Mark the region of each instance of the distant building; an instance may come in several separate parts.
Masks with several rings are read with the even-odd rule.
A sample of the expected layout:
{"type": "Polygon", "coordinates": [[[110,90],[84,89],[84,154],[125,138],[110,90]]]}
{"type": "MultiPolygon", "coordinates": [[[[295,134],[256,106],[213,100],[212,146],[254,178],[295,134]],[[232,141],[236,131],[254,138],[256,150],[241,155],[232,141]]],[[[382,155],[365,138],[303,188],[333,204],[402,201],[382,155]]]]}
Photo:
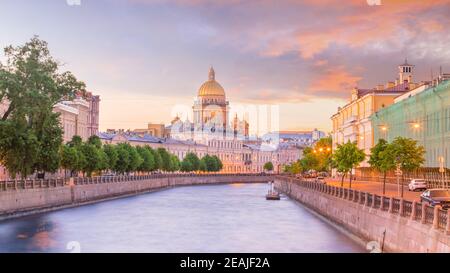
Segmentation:
{"type": "Polygon", "coordinates": [[[133,130],[133,132],[138,134],[145,135],[145,134],[160,138],[168,137],[170,135],[170,131],[166,130],[166,126],[164,124],[160,124],[148,123],[148,127],[145,129],[137,129],[133,130]]]}
{"type": "Polygon", "coordinates": [[[64,132],[63,138],[65,142],[70,141],[74,135],[79,135],[83,140],[87,140],[91,136],[97,134],[99,130],[99,109],[100,97],[92,95],[92,93],[88,92],[83,97],[80,93],[73,101],[65,101],[55,104],[54,111],[60,114],[61,125],[64,132]]]}
{"type": "MultiPolygon", "coordinates": [[[[389,82],[385,85],[379,85],[375,88],[371,89],[366,89],[354,88],[351,93],[350,101],[342,107],[339,107],[337,112],[331,118],[333,127],[332,131],[333,147],[334,151],[338,145],[349,141],[356,142],[359,148],[364,150],[367,155],[370,155],[370,150],[374,145],[374,126],[371,120],[371,115],[394,103],[395,98],[426,83],[413,83],[413,72],[414,66],[409,64],[405,59],[405,63],[398,66],[399,70],[399,78],[394,82],[389,82]]],[[[368,167],[367,160],[360,165],[368,167]]]]}
{"type": "Polygon", "coordinates": [[[417,140],[420,145],[424,146],[426,151],[425,158],[426,158],[425,167],[439,167],[439,159],[443,158],[445,167],[450,168],[450,74],[442,74],[438,79],[411,90],[395,98],[393,104],[378,110],[371,116],[371,120],[374,130],[374,138],[375,144],[381,138],[385,139],[390,142],[398,136],[407,137],[417,140]]]}
{"type": "Polygon", "coordinates": [[[154,148],[163,147],[176,155],[182,160],[188,152],[193,152],[202,157],[207,154],[219,156],[223,164],[223,172],[227,173],[240,172],[262,172],[264,164],[269,161],[273,162],[275,172],[281,171],[283,165],[291,163],[299,159],[300,152],[297,146],[287,143],[271,142],[260,140],[248,141],[250,124],[244,118],[240,120],[236,114],[233,119],[229,120],[229,103],[226,98],[225,90],[216,80],[215,70],[211,67],[209,71],[208,80],[200,86],[193,107],[193,121],[187,120],[182,120],[177,116],[171,121],[170,125],[164,128],[162,124],[149,124],[148,129],[137,129],[132,132],[127,132],[123,130],[100,133],[99,136],[104,143],[115,143],[126,142],[132,145],[148,145],[154,148]]]}
{"type": "Polygon", "coordinates": [[[280,143],[292,144],[301,147],[306,147],[310,146],[318,140],[326,136],[325,132],[315,129],[311,131],[282,131],[270,133],[263,136],[263,139],[274,138],[279,138],[280,143]]]}

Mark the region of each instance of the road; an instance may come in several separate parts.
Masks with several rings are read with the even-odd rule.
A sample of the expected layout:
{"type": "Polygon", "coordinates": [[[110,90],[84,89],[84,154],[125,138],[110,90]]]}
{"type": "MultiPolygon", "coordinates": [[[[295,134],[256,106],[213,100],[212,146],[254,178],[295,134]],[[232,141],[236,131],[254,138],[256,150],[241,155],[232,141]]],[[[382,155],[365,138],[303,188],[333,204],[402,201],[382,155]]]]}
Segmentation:
{"type": "MultiPolygon", "coordinates": [[[[379,182],[365,181],[352,181],[352,189],[360,191],[368,192],[379,195],[383,195],[383,183],[379,182]]],[[[404,199],[411,201],[420,201],[420,196],[421,192],[409,192],[406,184],[404,187],[404,199]]],[[[397,184],[386,183],[386,196],[399,198],[397,184]]],[[[341,186],[341,181],[329,178],[325,180],[328,185],[337,186],[341,186]]],[[[349,183],[347,178],[344,183],[344,187],[349,188],[349,183]]]]}

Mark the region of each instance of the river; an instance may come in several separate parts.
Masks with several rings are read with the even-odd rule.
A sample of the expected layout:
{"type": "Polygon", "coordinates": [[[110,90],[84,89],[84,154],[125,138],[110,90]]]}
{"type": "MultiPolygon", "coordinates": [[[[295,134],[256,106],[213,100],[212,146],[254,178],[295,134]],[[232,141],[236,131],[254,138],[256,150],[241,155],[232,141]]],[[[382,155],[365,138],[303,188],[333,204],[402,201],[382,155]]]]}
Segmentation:
{"type": "Polygon", "coordinates": [[[268,188],[266,184],[237,184],[229,184],[181,187],[78,207],[24,217],[0,222],[0,252],[365,252],[364,248],[349,237],[296,202],[284,196],[280,201],[267,201],[264,197],[268,188]]]}

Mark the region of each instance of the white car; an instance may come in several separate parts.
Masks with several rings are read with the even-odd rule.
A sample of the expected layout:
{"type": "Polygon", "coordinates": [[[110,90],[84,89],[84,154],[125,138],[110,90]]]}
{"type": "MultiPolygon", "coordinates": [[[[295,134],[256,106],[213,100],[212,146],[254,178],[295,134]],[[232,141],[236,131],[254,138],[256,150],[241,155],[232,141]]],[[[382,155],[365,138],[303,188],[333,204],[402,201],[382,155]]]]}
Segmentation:
{"type": "Polygon", "coordinates": [[[409,191],[424,190],[428,189],[427,188],[427,182],[423,179],[412,179],[408,186],[409,191]]]}

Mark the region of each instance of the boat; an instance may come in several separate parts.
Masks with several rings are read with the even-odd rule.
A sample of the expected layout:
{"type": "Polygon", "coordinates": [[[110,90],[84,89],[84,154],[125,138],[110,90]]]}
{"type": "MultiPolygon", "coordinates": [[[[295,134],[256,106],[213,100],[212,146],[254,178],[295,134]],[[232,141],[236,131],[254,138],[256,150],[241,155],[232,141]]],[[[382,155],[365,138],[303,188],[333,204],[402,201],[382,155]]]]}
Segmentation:
{"type": "Polygon", "coordinates": [[[276,191],[274,189],[274,184],[273,182],[269,182],[269,186],[270,186],[269,190],[266,196],[266,200],[280,200],[280,194],[276,191]]]}

